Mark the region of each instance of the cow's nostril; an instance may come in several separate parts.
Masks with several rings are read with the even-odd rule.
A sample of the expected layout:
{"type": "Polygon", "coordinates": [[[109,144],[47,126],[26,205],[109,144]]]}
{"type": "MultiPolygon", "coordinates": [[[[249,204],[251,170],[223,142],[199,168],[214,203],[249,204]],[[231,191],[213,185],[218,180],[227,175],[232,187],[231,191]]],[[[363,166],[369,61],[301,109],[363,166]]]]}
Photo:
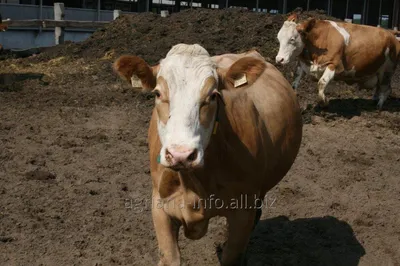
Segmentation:
{"type": "Polygon", "coordinates": [[[170,161],[171,160],[173,156],[167,148],[165,151],[165,156],[166,160],[170,161]]]}
{"type": "Polygon", "coordinates": [[[188,157],[187,160],[192,162],[196,160],[198,152],[196,148],[188,157]]]}

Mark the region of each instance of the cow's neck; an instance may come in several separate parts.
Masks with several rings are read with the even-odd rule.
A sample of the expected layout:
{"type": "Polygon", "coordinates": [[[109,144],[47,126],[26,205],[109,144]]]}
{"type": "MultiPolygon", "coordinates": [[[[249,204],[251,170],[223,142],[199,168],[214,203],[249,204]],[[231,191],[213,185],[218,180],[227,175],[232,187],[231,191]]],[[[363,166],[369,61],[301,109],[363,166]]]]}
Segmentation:
{"type": "Polygon", "coordinates": [[[307,47],[304,47],[304,48],[300,55],[299,54],[299,59],[303,61],[304,62],[310,62],[312,59],[310,53],[310,52],[307,47]]]}
{"type": "MultiPolygon", "coordinates": [[[[245,172],[248,170],[248,166],[252,164],[249,160],[250,156],[246,156],[248,152],[247,148],[243,145],[242,132],[238,132],[238,123],[244,123],[243,118],[236,118],[234,114],[228,112],[234,107],[238,109],[237,103],[234,104],[227,94],[224,98],[226,105],[225,105],[220,101],[215,123],[214,130],[209,143],[205,151],[205,159],[204,163],[205,167],[196,171],[196,174],[207,191],[213,193],[224,191],[221,187],[225,187],[227,182],[236,182],[240,183],[240,178],[246,178],[245,172]],[[231,178],[226,178],[228,176],[231,178]]],[[[225,194],[229,194],[231,192],[224,192],[225,194]]],[[[244,119],[249,117],[245,116],[244,119]]]]}

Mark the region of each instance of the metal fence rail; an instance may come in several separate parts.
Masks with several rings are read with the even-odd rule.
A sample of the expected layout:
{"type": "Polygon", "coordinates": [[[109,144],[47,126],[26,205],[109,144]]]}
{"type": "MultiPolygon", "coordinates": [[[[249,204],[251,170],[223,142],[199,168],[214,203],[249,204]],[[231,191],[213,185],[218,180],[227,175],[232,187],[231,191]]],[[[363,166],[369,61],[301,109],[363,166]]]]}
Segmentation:
{"type": "MultiPolygon", "coordinates": [[[[19,4],[4,4],[0,3],[0,12],[4,19],[9,18],[13,20],[40,19],[54,19],[54,6],[27,5],[19,4]]],[[[83,8],[71,8],[65,7],[65,19],[68,20],[91,21],[109,21],[113,19],[113,11],[111,10],[81,9],[83,8]]],[[[130,12],[123,12],[126,13],[132,13],[130,12]]]]}
{"type": "MultiPolygon", "coordinates": [[[[120,10],[104,10],[71,8],[64,8],[62,3],[55,3],[54,6],[27,5],[11,4],[0,4],[0,12],[3,18],[3,23],[9,27],[7,31],[0,33],[0,44],[6,49],[10,49],[14,48],[21,49],[27,49],[37,47],[51,46],[68,41],[78,42],[86,39],[98,28],[103,27],[122,13],[120,10]],[[57,6],[60,9],[56,12],[57,6]]],[[[122,12],[125,13],[135,14],[131,12],[122,12]]]]}

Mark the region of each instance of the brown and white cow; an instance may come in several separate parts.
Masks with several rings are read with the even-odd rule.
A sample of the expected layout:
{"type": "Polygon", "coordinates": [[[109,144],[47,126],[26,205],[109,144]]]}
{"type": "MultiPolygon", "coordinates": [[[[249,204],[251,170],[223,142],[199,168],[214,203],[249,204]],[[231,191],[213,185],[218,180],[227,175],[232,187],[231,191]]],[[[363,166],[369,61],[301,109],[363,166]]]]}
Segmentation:
{"type": "MultiPolygon", "coordinates": [[[[8,24],[4,23],[3,22],[1,14],[0,15],[0,31],[6,31],[8,28],[8,24]]],[[[9,19],[5,20],[8,21],[9,21],[9,19]]]]}
{"type": "Polygon", "coordinates": [[[241,54],[229,54],[211,57],[207,51],[199,45],[177,44],[158,65],[151,67],[141,58],[134,56],[121,56],[114,64],[114,68],[125,80],[139,79],[144,90],[155,92],[155,103],[148,133],[151,172],[153,189],[152,195],[153,203],[152,214],[160,252],[160,260],[158,265],[181,265],[178,243],[178,230],[182,225],[186,238],[199,239],[206,234],[210,217],[225,216],[229,225],[229,236],[220,259],[222,265],[233,265],[245,251],[254,223],[260,219],[263,198],[269,189],[276,185],[286,174],[296,158],[302,138],[302,121],[298,102],[293,89],[278,70],[255,51],[241,54]],[[243,205],[244,198],[248,202],[243,205]]]}
{"type": "Polygon", "coordinates": [[[376,88],[374,99],[378,100],[378,108],[381,109],[383,104],[391,92],[391,79],[400,56],[400,43],[391,32],[381,28],[361,25],[323,20],[312,18],[297,24],[297,15],[293,14],[285,21],[277,36],[281,46],[275,61],[280,64],[285,64],[298,59],[297,75],[292,86],[296,89],[304,73],[310,74],[318,79],[319,101],[322,106],[328,105],[328,101],[324,93],[326,87],[332,79],[342,80],[350,84],[356,83],[365,88],[376,88]]]}
{"type": "MultiPolygon", "coordinates": [[[[3,22],[1,14],[0,15],[0,31],[6,31],[8,29],[8,25],[4,23],[3,22]]],[[[3,50],[3,47],[0,43],[0,51],[3,50]]],[[[7,20],[8,22],[8,19],[7,20]]]]}

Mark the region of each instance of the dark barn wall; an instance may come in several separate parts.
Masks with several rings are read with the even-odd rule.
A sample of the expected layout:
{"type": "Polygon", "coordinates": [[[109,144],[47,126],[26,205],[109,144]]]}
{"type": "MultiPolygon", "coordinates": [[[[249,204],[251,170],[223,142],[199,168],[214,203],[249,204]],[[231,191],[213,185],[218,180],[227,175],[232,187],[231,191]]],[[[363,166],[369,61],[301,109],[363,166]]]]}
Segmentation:
{"type": "Polygon", "coordinates": [[[348,18],[346,16],[346,10],[347,0],[333,0],[332,9],[332,16],[342,19],[348,18]]]}
{"type": "Polygon", "coordinates": [[[369,7],[367,13],[367,17],[368,19],[366,24],[376,26],[379,24],[379,11],[380,1],[378,0],[369,0],[369,7]]]}
{"type": "Polygon", "coordinates": [[[328,0],[310,0],[310,5],[309,3],[310,10],[320,9],[324,10],[328,10],[328,0]]]}
{"type": "Polygon", "coordinates": [[[308,9],[307,8],[307,0],[288,0],[287,7],[288,12],[289,12],[297,8],[297,7],[301,7],[304,10],[308,9]]]}

